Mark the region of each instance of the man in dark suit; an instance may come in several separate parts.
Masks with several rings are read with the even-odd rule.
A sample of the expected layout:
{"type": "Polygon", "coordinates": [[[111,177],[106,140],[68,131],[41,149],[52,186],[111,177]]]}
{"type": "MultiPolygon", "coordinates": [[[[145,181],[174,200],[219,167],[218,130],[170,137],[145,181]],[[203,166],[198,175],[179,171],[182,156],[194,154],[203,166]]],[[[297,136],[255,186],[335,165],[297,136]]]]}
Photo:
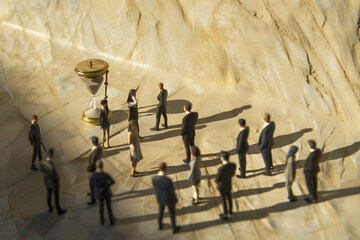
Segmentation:
{"type": "Polygon", "coordinates": [[[32,115],[32,121],[29,130],[28,136],[30,143],[33,147],[32,163],[31,168],[31,169],[37,171],[38,169],[35,165],[35,161],[38,154],[40,162],[42,159],[42,153],[41,148],[43,144],[42,141],[39,124],[38,123],[38,116],[36,115],[32,115]]]}
{"type": "Polygon", "coordinates": [[[221,151],[220,155],[221,157],[222,165],[218,170],[218,172],[215,181],[217,184],[217,189],[219,190],[221,197],[223,205],[223,209],[224,213],[219,216],[224,220],[228,220],[228,213],[227,204],[226,200],[228,200],[229,206],[229,214],[231,215],[233,214],[232,209],[232,198],[231,194],[232,184],[232,178],[235,174],[236,169],[236,165],[233,163],[229,162],[229,153],[225,151],[221,151]]]}
{"type": "Polygon", "coordinates": [[[109,114],[109,110],[106,99],[102,99],[104,100],[101,100],[102,109],[100,113],[100,128],[101,128],[103,133],[102,148],[105,149],[105,147],[104,145],[106,140],[109,149],[110,147],[109,141],[110,129],[110,124],[108,116],[109,114]]]}
{"type": "Polygon", "coordinates": [[[53,207],[51,203],[52,193],[53,192],[54,192],[55,204],[57,211],[58,215],[60,215],[66,212],[66,210],[65,210],[60,207],[59,200],[59,187],[60,179],[57,171],[53,162],[51,161],[53,157],[54,153],[54,149],[52,147],[49,151],[48,158],[45,160],[41,160],[40,163],[40,169],[44,176],[44,183],[47,189],[47,201],[50,214],[51,213],[53,209],[53,207]]]}
{"type": "Polygon", "coordinates": [[[265,175],[271,175],[271,169],[273,169],[272,159],[272,155],[271,150],[273,146],[273,137],[275,129],[275,124],[272,120],[270,123],[270,114],[266,113],[265,114],[263,119],[264,121],[264,128],[261,133],[259,139],[258,145],[263,157],[265,164],[266,169],[265,171],[265,175]]]}
{"type": "Polygon", "coordinates": [[[191,112],[192,107],[191,103],[187,103],[184,107],[186,114],[183,119],[181,133],[186,151],[186,159],[183,160],[187,165],[190,161],[191,154],[190,150],[190,146],[194,146],[195,132],[195,126],[198,119],[198,113],[196,112],[191,112]]]}
{"type": "Polygon", "coordinates": [[[307,188],[309,192],[309,197],[305,198],[306,201],[310,203],[314,203],[318,199],[317,192],[317,175],[320,170],[319,169],[319,162],[321,155],[321,150],[317,148],[316,147],[316,143],[314,140],[310,140],[309,139],[308,144],[310,151],[310,153],[305,162],[304,171],[305,179],[307,188]]]}
{"type": "Polygon", "coordinates": [[[163,83],[160,82],[158,85],[160,92],[157,97],[159,104],[157,105],[156,118],[156,125],[154,129],[154,130],[158,131],[159,129],[159,127],[161,115],[163,115],[164,121],[164,126],[166,130],[168,127],[166,108],[167,103],[168,91],[163,87],[163,83]]]}
{"type": "Polygon", "coordinates": [[[89,158],[89,164],[87,170],[90,173],[89,180],[90,193],[87,194],[91,196],[91,201],[87,203],[89,204],[87,205],[92,205],[96,203],[96,201],[94,191],[94,187],[90,180],[91,176],[91,175],[96,169],[96,162],[101,159],[102,152],[102,148],[99,145],[98,137],[95,136],[91,137],[91,138],[92,149],[89,158]]]}
{"type": "Polygon", "coordinates": [[[179,232],[180,226],[176,226],[175,215],[175,206],[177,202],[177,198],[175,194],[172,180],[165,175],[166,167],[166,163],[162,162],[160,166],[158,175],[157,175],[152,178],[152,182],[155,189],[157,200],[159,204],[159,209],[158,224],[159,230],[163,230],[163,225],[162,220],[164,212],[165,206],[167,205],[171,220],[172,228],[173,233],[179,232]]]}
{"type": "Polygon", "coordinates": [[[111,205],[111,201],[112,193],[110,187],[111,185],[115,183],[113,179],[108,173],[104,172],[103,171],[103,162],[100,160],[96,162],[96,170],[92,175],[90,179],[91,182],[94,187],[95,192],[94,190],[96,196],[99,201],[100,219],[101,224],[105,223],[104,222],[104,200],[105,200],[107,207],[110,224],[113,225],[115,221],[112,210],[111,205]]]}
{"type": "Polygon", "coordinates": [[[246,126],[246,122],[245,119],[239,119],[238,122],[240,126],[240,131],[237,138],[236,150],[238,155],[240,168],[239,167],[240,173],[239,179],[240,178],[246,178],[246,154],[249,149],[248,139],[249,133],[249,127],[246,126]]]}

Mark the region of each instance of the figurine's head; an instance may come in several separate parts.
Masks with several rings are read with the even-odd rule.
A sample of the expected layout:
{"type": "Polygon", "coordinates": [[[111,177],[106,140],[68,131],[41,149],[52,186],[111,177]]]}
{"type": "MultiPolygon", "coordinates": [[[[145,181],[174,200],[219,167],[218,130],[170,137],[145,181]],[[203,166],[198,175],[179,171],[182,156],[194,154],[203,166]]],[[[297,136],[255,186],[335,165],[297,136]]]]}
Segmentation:
{"type": "Polygon", "coordinates": [[[130,89],[129,92],[129,96],[131,96],[132,98],[132,96],[136,97],[136,90],[134,89],[130,89]]]}
{"type": "Polygon", "coordinates": [[[224,162],[228,162],[229,160],[229,152],[225,151],[221,151],[220,154],[221,160],[224,162]]]}
{"type": "Polygon", "coordinates": [[[99,142],[99,141],[98,137],[94,136],[93,136],[89,139],[91,140],[91,144],[94,146],[98,146],[99,142]]]}
{"type": "Polygon", "coordinates": [[[163,90],[163,83],[161,82],[159,83],[158,84],[158,88],[161,90],[163,90]]]}
{"type": "Polygon", "coordinates": [[[192,106],[192,104],[190,103],[188,103],[184,105],[184,111],[189,112],[191,112],[192,106]]]}
{"type": "Polygon", "coordinates": [[[165,162],[161,162],[163,163],[160,163],[159,170],[161,172],[165,173],[165,172],[167,168],[167,166],[165,162]]]}
{"type": "Polygon", "coordinates": [[[269,123],[270,121],[271,116],[270,115],[269,113],[265,113],[263,119],[265,123],[269,123]]]}
{"type": "Polygon", "coordinates": [[[246,120],[244,119],[239,119],[238,122],[240,126],[241,127],[245,127],[246,125],[246,120]]]}
{"type": "Polygon", "coordinates": [[[32,115],[32,121],[33,123],[37,123],[38,121],[38,116],[36,115],[32,115]]]}
{"type": "Polygon", "coordinates": [[[106,109],[107,105],[107,100],[106,99],[102,99],[104,100],[100,100],[102,101],[100,102],[103,109],[106,109]]]}
{"type": "Polygon", "coordinates": [[[310,149],[315,149],[316,147],[316,142],[313,140],[308,140],[308,145],[310,149]]]}
{"type": "Polygon", "coordinates": [[[191,149],[193,156],[196,157],[200,156],[200,151],[198,147],[194,146],[192,146],[191,149]]]}

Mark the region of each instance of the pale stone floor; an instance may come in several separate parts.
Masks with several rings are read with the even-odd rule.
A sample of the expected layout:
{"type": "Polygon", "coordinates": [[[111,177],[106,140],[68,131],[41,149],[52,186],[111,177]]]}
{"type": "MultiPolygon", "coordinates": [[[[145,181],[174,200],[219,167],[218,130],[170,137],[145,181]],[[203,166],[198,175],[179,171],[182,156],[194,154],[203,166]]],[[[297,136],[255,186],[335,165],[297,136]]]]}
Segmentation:
{"type": "MultiPolygon", "coordinates": [[[[222,209],[221,201],[214,180],[220,162],[216,154],[208,153],[214,143],[219,145],[217,149],[226,148],[227,142],[207,140],[203,151],[201,172],[203,176],[200,189],[201,204],[192,207],[190,200],[192,193],[187,177],[189,168],[182,162],[185,154],[179,134],[180,125],[170,125],[170,129],[157,132],[150,132],[153,115],[143,117],[140,125],[141,133],[145,138],[141,144],[144,158],[138,165],[137,170],[143,172],[140,177],[134,178],[129,177],[131,166],[127,142],[127,131],[123,131],[111,138],[112,148],[104,151],[103,156],[106,171],[110,173],[117,182],[112,187],[113,194],[112,207],[117,220],[115,226],[109,226],[107,215],[105,225],[100,225],[97,206],[87,206],[88,196],[87,154],[68,162],[57,159],[54,161],[61,177],[61,205],[69,211],[60,217],[56,213],[48,214],[46,202],[46,192],[41,173],[29,170],[31,147],[26,144],[27,138],[26,130],[21,131],[13,143],[25,146],[23,151],[10,151],[11,159],[18,159],[16,163],[10,164],[8,169],[2,169],[0,200],[0,239],[175,239],[329,239],[356,239],[360,234],[357,224],[360,187],[344,187],[340,189],[323,189],[321,179],[319,175],[320,203],[308,205],[302,198],[307,194],[302,173],[302,159],[298,163],[297,178],[293,188],[295,194],[301,197],[294,203],[288,203],[283,174],[283,160],[275,159],[275,175],[270,177],[262,175],[263,163],[253,138],[249,140],[251,145],[248,157],[248,179],[233,179],[234,217],[227,221],[220,220],[218,216],[222,209]],[[168,176],[173,179],[179,201],[177,207],[177,223],[182,226],[181,231],[175,235],[171,234],[170,219],[166,213],[164,220],[166,230],[158,231],[157,222],[157,213],[158,207],[150,180],[157,171],[157,167],[162,160],[168,163],[168,176]]],[[[197,137],[204,134],[204,124],[198,127],[197,137]]],[[[238,165],[237,156],[232,155],[231,160],[238,165]]],[[[215,129],[220,123],[213,121],[212,125],[215,129]]],[[[355,186],[353,181],[349,186],[355,186]]],[[[176,122],[170,117],[170,121],[176,122]]],[[[180,120],[182,115],[178,114],[180,120]]]]}

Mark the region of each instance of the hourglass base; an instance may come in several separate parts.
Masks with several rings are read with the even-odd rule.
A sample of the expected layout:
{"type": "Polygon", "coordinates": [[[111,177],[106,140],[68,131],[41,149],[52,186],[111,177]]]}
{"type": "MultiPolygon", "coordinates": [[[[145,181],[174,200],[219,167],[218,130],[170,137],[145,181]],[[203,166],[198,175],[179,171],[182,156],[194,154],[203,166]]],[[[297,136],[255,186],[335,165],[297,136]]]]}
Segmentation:
{"type": "MultiPolygon", "coordinates": [[[[94,108],[96,109],[88,109],[83,111],[82,116],[82,120],[87,123],[93,125],[100,125],[100,114],[102,109],[98,108],[94,108]]],[[[108,118],[110,118],[112,114],[111,110],[110,112],[109,110],[109,114],[108,118]]]]}

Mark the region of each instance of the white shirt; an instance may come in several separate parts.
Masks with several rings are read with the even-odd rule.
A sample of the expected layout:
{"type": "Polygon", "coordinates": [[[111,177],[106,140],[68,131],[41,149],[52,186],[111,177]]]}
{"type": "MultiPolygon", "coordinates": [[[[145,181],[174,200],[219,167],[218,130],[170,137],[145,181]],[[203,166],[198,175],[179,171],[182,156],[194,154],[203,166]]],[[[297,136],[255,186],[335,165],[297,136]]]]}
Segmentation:
{"type": "Polygon", "coordinates": [[[310,149],[310,152],[314,152],[316,150],[314,149],[310,149]]]}
{"type": "Polygon", "coordinates": [[[161,176],[165,175],[164,172],[160,171],[159,170],[158,175],[161,176]]]}
{"type": "Polygon", "coordinates": [[[270,124],[271,123],[266,123],[263,125],[263,129],[264,128],[270,124]]]}
{"type": "Polygon", "coordinates": [[[137,105],[137,101],[135,97],[133,96],[132,95],[133,102],[128,102],[128,106],[131,107],[129,106],[133,106],[137,105]]]}
{"type": "Polygon", "coordinates": [[[223,161],[223,165],[225,165],[229,163],[229,161],[223,161]]]}
{"type": "Polygon", "coordinates": [[[240,132],[244,131],[246,128],[245,127],[241,127],[240,130],[240,132]]]}
{"type": "Polygon", "coordinates": [[[190,113],[192,112],[186,111],[186,115],[190,113]]]}
{"type": "Polygon", "coordinates": [[[92,151],[93,151],[98,147],[94,146],[92,147],[92,151]]]}

